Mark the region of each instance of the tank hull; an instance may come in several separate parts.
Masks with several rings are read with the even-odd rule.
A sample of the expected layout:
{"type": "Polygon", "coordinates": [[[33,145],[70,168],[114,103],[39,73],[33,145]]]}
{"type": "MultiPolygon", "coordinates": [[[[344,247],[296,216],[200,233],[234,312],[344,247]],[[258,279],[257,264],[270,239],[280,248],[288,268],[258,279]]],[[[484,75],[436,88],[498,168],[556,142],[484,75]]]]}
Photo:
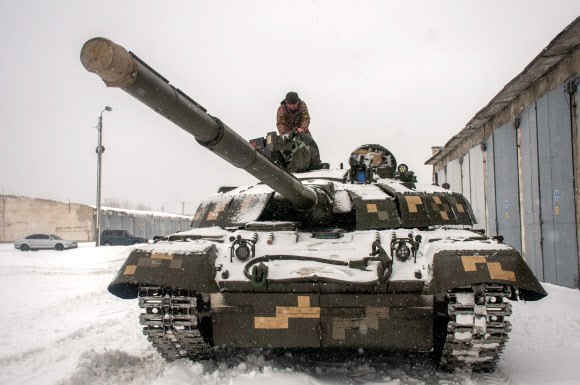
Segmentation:
{"type": "Polygon", "coordinates": [[[249,348],[362,348],[426,352],[432,352],[442,369],[463,368],[480,371],[493,370],[507,341],[510,329],[511,299],[537,300],[547,295],[523,260],[513,248],[464,230],[437,230],[414,232],[424,237],[415,260],[393,259],[387,281],[380,280],[377,274],[380,263],[372,261],[365,266],[359,262],[367,256],[373,242],[394,238],[402,230],[356,231],[331,239],[316,238],[317,233],[298,233],[294,231],[255,232],[245,230],[227,231],[217,228],[201,228],[174,235],[179,240],[144,246],[133,251],[109,287],[112,293],[122,298],[138,298],[144,313],[141,317],[144,333],[163,356],[169,360],[187,357],[198,360],[211,357],[214,347],[249,348]],[[231,255],[233,239],[255,239],[255,257],[242,260],[231,255]],[[261,257],[270,272],[264,282],[253,276],[241,278],[261,257]],[[175,337],[186,332],[192,334],[183,340],[175,337]],[[333,264],[327,266],[322,255],[333,264]],[[336,261],[351,261],[340,266],[336,261]]]}

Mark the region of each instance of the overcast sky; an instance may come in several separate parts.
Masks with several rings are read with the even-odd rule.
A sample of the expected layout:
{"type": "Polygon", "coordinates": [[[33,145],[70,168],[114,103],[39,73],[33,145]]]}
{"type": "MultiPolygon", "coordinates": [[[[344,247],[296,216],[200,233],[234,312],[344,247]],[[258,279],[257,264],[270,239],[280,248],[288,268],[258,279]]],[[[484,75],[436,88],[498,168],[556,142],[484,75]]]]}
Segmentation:
{"type": "Polygon", "coordinates": [[[103,117],[103,197],[146,204],[152,208],[180,213],[183,201],[191,213],[202,198],[216,191],[219,186],[251,184],[256,180],[200,147],[193,138],[119,89],[107,89],[98,77],[85,71],[78,56],[85,41],[95,36],[104,36],[127,48],[247,140],[274,130],[276,109],[288,90],[296,91],[308,105],[312,119],[310,129],[319,145],[322,159],[337,168],[359,144],[378,143],[390,149],[400,163],[407,163],[423,182],[431,183],[431,167],[422,165],[431,155],[431,146],[442,145],[450,139],[580,13],[580,1],[363,1],[315,0],[267,1],[118,1],[0,1],[0,34],[2,45],[0,80],[0,188],[4,193],[94,205],[96,200],[97,118],[106,105],[114,109],[103,117]]]}

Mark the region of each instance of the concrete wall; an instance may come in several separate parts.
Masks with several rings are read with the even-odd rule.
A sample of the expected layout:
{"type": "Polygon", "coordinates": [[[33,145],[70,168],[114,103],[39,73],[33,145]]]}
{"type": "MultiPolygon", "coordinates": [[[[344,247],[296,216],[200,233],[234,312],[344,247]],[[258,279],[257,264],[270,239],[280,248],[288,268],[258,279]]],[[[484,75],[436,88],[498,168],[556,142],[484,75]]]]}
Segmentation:
{"type": "MultiPolygon", "coordinates": [[[[95,241],[95,209],[91,206],[17,196],[7,195],[0,197],[0,242],[11,242],[34,233],[52,233],[66,239],[82,242],[95,241]]],[[[189,229],[192,218],[187,216],[131,210],[111,209],[103,209],[101,215],[102,229],[110,229],[129,230],[136,235],[151,239],[157,235],[167,235],[189,229]]]]}
{"type": "Polygon", "coordinates": [[[89,241],[93,239],[93,217],[94,209],[88,205],[72,204],[42,199],[38,199],[7,195],[9,196],[0,196],[0,242],[10,242],[34,233],[54,233],[65,239],[80,241],[89,241]]]}

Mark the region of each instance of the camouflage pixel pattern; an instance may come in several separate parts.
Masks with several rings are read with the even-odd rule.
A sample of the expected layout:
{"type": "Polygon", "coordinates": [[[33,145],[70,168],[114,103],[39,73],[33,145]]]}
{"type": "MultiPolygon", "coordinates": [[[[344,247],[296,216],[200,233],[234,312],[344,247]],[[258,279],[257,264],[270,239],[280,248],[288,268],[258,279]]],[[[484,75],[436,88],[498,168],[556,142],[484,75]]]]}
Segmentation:
{"type": "Polygon", "coordinates": [[[216,268],[215,269],[216,251],[215,245],[207,244],[197,251],[189,252],[176,252],[136,250],[131,253],[111,283],[108,288],[109,292],[121,298],[137,298],[138,286],[143,284],[179,287],[185,289],[211,293],[220,290],[215,280],[216,268]],[[192,280],[192,274],[195,274],[196,278],[192,280]]]}

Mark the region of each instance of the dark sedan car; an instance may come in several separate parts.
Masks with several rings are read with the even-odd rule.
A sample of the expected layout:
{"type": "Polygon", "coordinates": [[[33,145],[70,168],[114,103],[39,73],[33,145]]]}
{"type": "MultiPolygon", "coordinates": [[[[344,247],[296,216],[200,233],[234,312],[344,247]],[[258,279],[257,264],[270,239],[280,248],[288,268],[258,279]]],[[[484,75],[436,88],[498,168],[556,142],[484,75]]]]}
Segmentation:
{"type": "Polygon", "coordinates": [[[100,244],[105,246],[118,245],[129,245],[141,243],[146,243],[149,241],[142,237],[136,236],[128,230],[103,230],[101,234],[100,244]]]}
{"type": "Polygon", "coordinates": [[[60,251],[66,249],[77,248],[78,246],[77,242],[63,239],[56,235],[52,234],[32,234],[23,239],[20,239],[14,242],[14,247],[19,250],[24,251],[44,249],[54,249],[60,251]]]}

